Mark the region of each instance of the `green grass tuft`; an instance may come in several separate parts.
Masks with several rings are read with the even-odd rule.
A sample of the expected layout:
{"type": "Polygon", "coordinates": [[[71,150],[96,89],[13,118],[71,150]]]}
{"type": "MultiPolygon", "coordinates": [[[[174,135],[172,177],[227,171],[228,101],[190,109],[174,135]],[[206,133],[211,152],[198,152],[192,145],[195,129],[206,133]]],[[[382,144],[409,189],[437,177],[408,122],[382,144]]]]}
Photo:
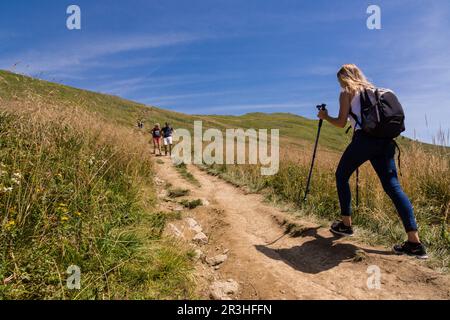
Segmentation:
{"type": "Polygon", "coordinates": [[[181,176],[186,180],[195,186],[200,187],[201,185],[199,181],[189,172],[185,163],[181,163],[181,164],[175,166],[176,169],[181,176]]]}
{"type": "Polygon", "coordinates": [[[199,206],[203,205],[202,201],[201,199],[198,199],[194,200],[182,200],[180,203],[185,207],[189,209],[194,209],[199,206]]]}
{"type": "Polygon", "coordinates": [[[170,189],[168,192],[168,197],[173,198],[183,197],[184,196],[189,195],[190,191],[191,190],[179,188],[174,188],[176,189],[170,189]]]}

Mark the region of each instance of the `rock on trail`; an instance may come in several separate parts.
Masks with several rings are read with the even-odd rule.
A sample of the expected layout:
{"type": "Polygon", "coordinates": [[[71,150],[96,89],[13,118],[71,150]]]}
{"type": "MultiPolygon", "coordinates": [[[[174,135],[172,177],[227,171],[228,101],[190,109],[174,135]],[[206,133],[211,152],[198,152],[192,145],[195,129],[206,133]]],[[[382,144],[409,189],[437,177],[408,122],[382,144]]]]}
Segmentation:
{"type": "Polygon", "coordinates": [[[227,260],[228,256],[225,254],[221,254],[216,256],[215,256],[211,258],[206,258],[206,262],[211,266],[217,266],[223,263],[227,260]]]}
{"type": "Polygon", "coordinates": [[[235,294],[237,293],[239,289],[239,285],[236,281],[232,279],[228,279],[227,281],[216,281],[211,284],[210,289],[210,295],[212,299],[217,300],[232,300],[231,295],[235,294]]]}
{"type": "Polygon", "coordinates": [[[194,243],[206,245],[208,242],[208,237],[202,232],[198,232],[192,239],[194,243]]]}

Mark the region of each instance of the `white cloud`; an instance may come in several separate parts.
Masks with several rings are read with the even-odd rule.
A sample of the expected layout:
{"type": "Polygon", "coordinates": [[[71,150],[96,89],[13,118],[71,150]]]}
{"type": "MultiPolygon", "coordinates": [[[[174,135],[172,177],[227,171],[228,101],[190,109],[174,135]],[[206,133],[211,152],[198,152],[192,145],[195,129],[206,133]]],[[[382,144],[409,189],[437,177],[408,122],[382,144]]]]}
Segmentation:
{"type": "Polygon", "coordinates": [[[4,57],[0,59],[0,66],[6,69],[10,68],[13,64],[20,61],[15,71],[30,74],[35,74],[41,72],[47,73],[61,71],[67,72],[68,69],[78,72],[98,63],[96,59],[120,53],[147,49],[151,49],[188,43],[199,40],[201,36],[181,33],[175,34],[153,35],[137,35],[115,36],[107,38],[93,39],[86,41],[72,43],[65,45],[61,42],[56,46],[47,46],[43,49],[38,50],[34,49],[12,57],[4,57]]]}
{"type": "MultiPolygon", "coordinates": [[[[216,81],[223,81],[232,80],[238,78],[240,75],[233,73],[222,73],[218,74],[187,74],[160,76],[152,76],[154,75],[115,80],[109,80],[99,85],[91,87],[92,90],[116,95],[129,95],[146,89],[145,97],[141,95],[137,96],[133,95],[133,99],[145,102],[152,99],[148,91],[159,91],[158,89],[173,87],[183,87],[189,85],[204,83],[210,83],[216,81]]],[[[175,95],[169,94],[164,96],[154,92],[154,97],[165,99],[171,97],[175,97],[175,95]]],[[[193,93],[193,95],[201,95],[204,93],[193,93]]]]}

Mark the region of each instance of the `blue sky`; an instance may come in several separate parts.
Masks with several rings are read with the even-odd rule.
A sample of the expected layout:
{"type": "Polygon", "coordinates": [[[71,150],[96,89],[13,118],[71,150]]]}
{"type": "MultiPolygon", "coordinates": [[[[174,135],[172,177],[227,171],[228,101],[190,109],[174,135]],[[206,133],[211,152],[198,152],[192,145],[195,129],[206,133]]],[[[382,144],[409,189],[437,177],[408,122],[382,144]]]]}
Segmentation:
{"type": "Polygon", "coordinates": [[[357,63],[377,86],[391,88],[397,93],[407,112],[407,136],[430,142],[440,127],[447,132],[450,127],[450,2],[446,0],[417,1],[413,0],[366,1],[354,0],[343,1],[232,0],[174,1],[170,0],[86,1],[30,1],[1,1],[0,8],[0,68],[22,73],[86,89],[117,95],[144,103],[187,113],[204,114],[243,114],[249,112],[289,112],[312,118],[315,114],[314,105],[324,102],[329,105],[330,113],[337,114],[339,89],[335,74],[342,63],[357,63]],[[71,4],[80,5],[82,13],[82,30],[69,31],[66,27],[66,8],[71,4]],[[366,26],[366,9],[371,4],[380,5],[382,12],[382,30],[368,30],[366,26]]]}

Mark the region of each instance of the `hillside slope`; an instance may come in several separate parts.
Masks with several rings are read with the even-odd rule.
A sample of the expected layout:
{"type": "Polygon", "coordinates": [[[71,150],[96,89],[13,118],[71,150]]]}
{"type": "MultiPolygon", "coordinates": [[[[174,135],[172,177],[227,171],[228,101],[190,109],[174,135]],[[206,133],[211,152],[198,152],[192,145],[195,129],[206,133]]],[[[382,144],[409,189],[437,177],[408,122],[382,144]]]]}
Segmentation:
{"type": "Polygon", "coordinates": [[[0,300],[11,299],[161,299],[192,298],[191,264],[187,250],[162,235],[167,222],[178,218],[176,214],[157,211],[154,184],[154,168],[146,137],[127,126],[121,125],[114,121],[104,121],[100,116],[74,105],[67,106],[62,103],[61,91],[50,93],[52,85],[42,87],[43,93],[17,89],[25,81],[33,82],[34,88],[42,83],[23,78],[8,74],[10,82],[2,78],[2,97],[0,105],[0,300]],[[52,101],[51,96],[58,94],[60,101],[52,101]]]}
{"type": "MultiPolygon", "coordinates": [[[[418,282],[417,290],[424,290],[420,298],[446,298],[449,294],[447,287],[436,282],[448,283],[448,277],[402,258],[388,258],[386,249],[376,252],[361,243],[389,246],[403,240],[404,234],[395,211],[369,167],[362,167],[360,202],[354,217],[358,232],[355,243],[351,244],[331,238],[320,226],[326,226],[337,216],[338,210],[334,173],[339,153],[350,138],[342,131],[325,124],[310,196],[307,203],[300,203],[309,166],[310,148],[316,135],[317,122],[296,115],[280,113],[269,114],[253,113],[240,116],[188,115],[143,105],[116,97],[73,88],[0,71],[0,144],[1,148],[0,193],[1,217],[0,266],[0,298],[192,298],[190,278],[193,250],[162,235],[166,226],[183,225],[184,218],[196,215],[205,225],[211,244],[206,248],[212,256],[216,244],[232,243],[230,262],[241,263],[240,270],[247,272],[246,287],[240,297],[251,298],[255,287],[266,298],[283,298],[285,293],[271,295],[270,278],[283,287],[287,283],[316,283],[312,298],[321,298],[323,293],[340,298],[413,298],[406,285],[396,285],[406,278],[396,274],[396,264],[406,262],[407,282],[418,282]],[[219,166],[203,167],[207,171],[245,189],[240,190],[191,166],[174,169],[167,159],[151,160],[147,133],[134,130],[137,119],[144,119],[147,131],[154,122],[171,122],[174,127],[191,129],[194,120],[202,120],[205,128],[279,128],[282,140],[280,171],[275,176],[260,176],[258,166],[219,166]],[[381,264],[389,275],[389,292],[371,293],[363,286],[367,262],[381,264]],[[88,287],[79,293],[65,291],[60,275],[73,260],[82,267],[88,278],[88,287]],[[358,265],[359,294],[350,293],[345,277],[359,260],[367,261],[358,265]],[[316,226],[297,232],[291,228],[291,217],[302,229],[313,220],[316,226]],[[155,162],[159,179],[155,180],[160,193],[156,194],[153,178],[155,162]],[[290,274],[287,278],[272,271],[278,266],[290,274]],[[333,291],[329,292],[323,288],[332,279],[336,280],[333,291]],[[182,177],[189,177],[198,184],[184,183],[182,177]],[[250,191],[263,193],[266,197],[247,195],[250,191]],[[190,197],[181,201],[173,199],[190,193],[190,197]],[[286,205],[286,214],[273,206],[286,205]],[[281,222],[272,222],[273,215],[283,217],[281,222]],[[361,257],[356,248],[369,249],[361,257]],[[268,240],[275,240],[278,232],[281,237],[276,244],[268,240]],[[197,211],[189,209],[201,203],[197,211]],[[260,266],[252,270],[254,260],[260,266]],[[269,199],[273,204],[261,204],[269,199]],[[420,276],[414,274],[417,266],[420,276]]],[[[450,171],[445,149],[433,147],[434,152],[418,143],[411,143],[405,139],[410,148],[406,155],[402,184],[414,203],[423,240],[429,247],[433,267],[449,270],[449,245],[450,171]]],[[[287,298],[308,298],[307,292],[288,286],[287,298]]],[[[237,276],[234,265],[225,265],[223,276],[237,276]]]]}
{"type": "MultiPolygon", "coordinates": [[[[6,100],[29,99],[33,97],[38,97],[44,101],[70,106],[83,107],[90,111],[94,111],[106,119],[115,121],[124,125],[135,126],[137,119],[143,119],[148,129],[153,124],[157,122],[162,123],[168,121],[176,128],[192,129],[194,121],[201,120],[205,128],[215,128],[222,129],[229,128],[280,129],[280,136],[284,142],[295,145],[304,145],[305,141],[310,143],[315,139],[317,128],[317,122],[294,114],[282,113],[265,114],[261,113],[254,113],[238,116],[190,115],[162,109],[152,106],[148,106],[113,96],[87,91],[11,73],[6,71],[0,71],[0,98],[6,100]]],[[[335,128],[328,124],[324,124],[321,136],[321,145],[334,150],[341,150],[348,140],[344,130],[335,128]]]]}

